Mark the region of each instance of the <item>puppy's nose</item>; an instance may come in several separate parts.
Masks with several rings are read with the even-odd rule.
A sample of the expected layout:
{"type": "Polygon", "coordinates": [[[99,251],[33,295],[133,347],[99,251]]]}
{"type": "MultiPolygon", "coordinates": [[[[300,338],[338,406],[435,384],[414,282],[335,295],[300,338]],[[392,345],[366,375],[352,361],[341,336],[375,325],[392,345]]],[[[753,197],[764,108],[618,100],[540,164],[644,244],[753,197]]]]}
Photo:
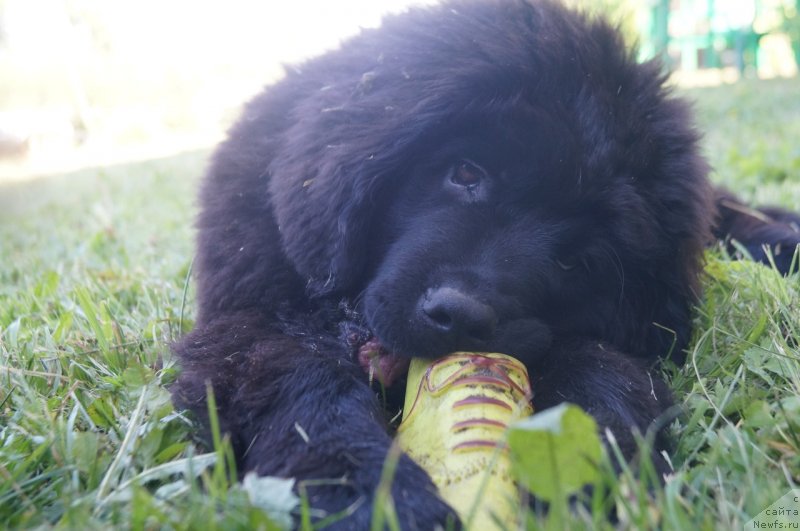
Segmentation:
{"type": "Polygon", "coordinates": [[[423,297],[420,305],[423,317],[432,328],[454,340],[462,339],[481,340],[488,340],[494,332],[497,319],[496,313],[492,307],[478,300],[473,296],[451,287],[439,287],[428,291],[423,297]]]}

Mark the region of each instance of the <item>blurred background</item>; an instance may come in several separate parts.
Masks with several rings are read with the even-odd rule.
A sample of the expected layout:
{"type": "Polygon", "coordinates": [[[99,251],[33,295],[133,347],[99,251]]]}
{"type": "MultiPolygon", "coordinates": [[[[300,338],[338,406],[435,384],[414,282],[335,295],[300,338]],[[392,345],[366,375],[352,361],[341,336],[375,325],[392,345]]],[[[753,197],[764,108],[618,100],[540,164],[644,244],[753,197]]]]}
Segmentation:
{"type": "MultiPolygon", "coordinates": [[[[283,65],[337,46],[340,40],[364,28],[378,25],[382,14],[425,2],[420,0],[295,0],[288,2],[157,0],[0,0],[0,181],[8,182],[40,175],[153,158],[210,146],[219,140],[243,101],[282,75],[283,65]]],[[[642,59],[663,55],[678,86],[731,84],[745,78],[796,77],[800,58],[800,0],[571,0],[575,4],[609,15],[619,22],[630,42],[638,44],[642,59]]]]}

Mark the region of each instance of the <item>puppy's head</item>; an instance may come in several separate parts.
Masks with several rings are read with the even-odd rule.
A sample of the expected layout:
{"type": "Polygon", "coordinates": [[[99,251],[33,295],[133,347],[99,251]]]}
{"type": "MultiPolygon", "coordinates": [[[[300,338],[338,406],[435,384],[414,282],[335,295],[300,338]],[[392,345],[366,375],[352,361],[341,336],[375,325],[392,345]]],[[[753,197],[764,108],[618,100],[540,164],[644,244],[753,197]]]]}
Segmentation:
{"type": "Polygon", "coordinates": [[[342,294],[356,299],[369,327],[383,345],[399,355],[434,356],[457,350],[496,350],[528,358],[545,350],[555,338],[577,336],[610,342],[633,353],[665,354],[671,345],[685,341],[701,251],[708,231],[706,170],[684,105],[666,95],[658,63],[636,64],[613,30],[548,2],[487,1],[453,3],[392,18],[381,29],[367,32],[289,76],[302,93],[280,150],[271,167],[271,192],[287,255],[307,279],[312,296],[342,294]]]}

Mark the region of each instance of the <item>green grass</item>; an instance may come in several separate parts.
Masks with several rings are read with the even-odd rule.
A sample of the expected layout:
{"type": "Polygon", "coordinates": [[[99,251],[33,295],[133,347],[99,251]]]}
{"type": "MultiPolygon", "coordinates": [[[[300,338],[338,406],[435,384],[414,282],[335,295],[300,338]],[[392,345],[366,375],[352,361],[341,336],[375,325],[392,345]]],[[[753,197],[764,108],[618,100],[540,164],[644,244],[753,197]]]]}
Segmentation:
{"type": "Polygon", "coordinates": [[[714,179],[740,194],[743,198],[763,204],[775,204],[796,209],[800,208],[800,102],[797,97],[800,82],[796,78],[764,82],[749,80],[732,85],[686,91],[685,95],[696,102],[697,117],[704,135],[704,148],[715,172],[714,179]]]}
{"type": "MultiPolygon", "coordinates": [[[[172,408],[166,388],[177,371],[168,344],[192,326],[193,294],[186,281],[192,256],[193,192],[208,155],[203,151],[145,163],[90,170],[0,187],[0,528],[54,527],[74,529],[204,529],[271,528],[283,521],[281,509],[294,503],[286,482],[250,478],[242,484],[232,483],[224,441],[211,452],[197,444],[191,422],[172,408]]],[[[697,332],[685,367],[665,369],[686,414],[672,426],[678,445],[671,458],[676,472],[663,488],[651,485],[645,463],[643,475],[626,470],[618,479],[605,462],[595,500],[568,517],[571,527],[614,527],[604,519],[608,507],[616,507],[622,528],[712,529],[738,527],[800,482],[800,286],[797,278],[783,279],[764,266],[730,262],[713,252],[709,257],[706,297],[696,316],[697,332]]],[[[754,83],[687,92],[695,100],[716,180],[751,199],[800,209],[800,79],[754,83]]],[[[548,526],[548,521],[532,519],[530,527],[548,526]]]]}

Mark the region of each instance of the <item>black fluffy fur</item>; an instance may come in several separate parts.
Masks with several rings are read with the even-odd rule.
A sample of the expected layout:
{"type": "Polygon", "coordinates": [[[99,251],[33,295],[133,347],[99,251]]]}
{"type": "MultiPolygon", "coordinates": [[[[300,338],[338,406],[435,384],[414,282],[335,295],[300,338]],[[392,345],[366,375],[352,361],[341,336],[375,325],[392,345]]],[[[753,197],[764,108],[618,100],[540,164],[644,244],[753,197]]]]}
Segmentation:
{"type": "MultiPolygon", "coordinates": [[[[230,435],[241,470],[304,479],[338,480],[308,488],[312,506],[330,513],[352,512],[335,527],[367,529],[377,484],[391,438],[386,416],[397,411],[391,400],[387,412],[354,355],[358,339],[373,336],[395,355],[436,357],[457,350],[503,351],[524,360],[532,377],[537,411],[566,400],[581,405],[612,431],[629,457],[636,451],[632,431],[645,432],[670,405],[670,396],[653,365],[662,356],[681,362],[690,333],[691,308],[697,300],[703,248],[711,241],[715,204],[687,106],[667,92],[660,64],[638,64],[611,27],[547,1],[489,0],[452,2],[387,18],[381,29],[364,31],[335,51],[296,67],[250,102],[214,157],[201,190],[196,274],[199,306],[196,328],[175,347],[183,370],[173,389],[175,403],[207,421],[207,381],[213,388],[223,431],[230,435]],[[424,308],[445,288],[465,299],[479,326],[445,330],[424,308]]],[[[456,516],[437,496],[429,477],[404,455],[394,478],[392,494],[403,529],[428,529],[456,516]]],[[[750,248],[781,244],[788,255],[800,238],[790,225],[798,219],[777,211],[745,220],[722,203],[719,237],[732,235],[750,248]]]]}

